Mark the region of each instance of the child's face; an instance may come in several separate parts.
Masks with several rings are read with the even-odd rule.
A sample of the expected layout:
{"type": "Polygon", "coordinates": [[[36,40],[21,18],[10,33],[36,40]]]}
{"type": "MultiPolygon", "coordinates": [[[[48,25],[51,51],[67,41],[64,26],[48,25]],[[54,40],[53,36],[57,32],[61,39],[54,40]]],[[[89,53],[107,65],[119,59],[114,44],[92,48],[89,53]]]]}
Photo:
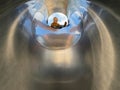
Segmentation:
{"type": "Polygon", "coordinates": [[[55,17],[54,20],[54,22],[58,22],[58,18],[55,17]]]}

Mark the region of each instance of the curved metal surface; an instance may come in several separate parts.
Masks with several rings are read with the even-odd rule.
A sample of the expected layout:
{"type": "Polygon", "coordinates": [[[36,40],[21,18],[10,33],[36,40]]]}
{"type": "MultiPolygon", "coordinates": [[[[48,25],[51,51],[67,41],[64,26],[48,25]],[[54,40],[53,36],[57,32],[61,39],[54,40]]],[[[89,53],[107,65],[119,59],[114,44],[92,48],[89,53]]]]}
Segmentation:
{"type": "MultiPolygon", "coordinates": [[[[29,7],[24,4],[19,6],[20,10],[18,8],[14,9],[10,8],[7,12],[2,11],[6,13],[0,15],[0,90],[57,90],[55,89],[62,90],[115,90],[119,90],[119,82],[120,84],[119,77],[119,56],[120,52],[119,51],[120,47],[119,43],[120,35],[119,27],[120,29],[120,19],[119,14],[114,13],[113,8],[112,10],[98,3],[91,2],[88,8],[87,7],[87,12],[83,14],[82,19],[83,20],[80,27],[84,30],[81,37],[79,41],[76,45],[72,47],[67,49],[57,50],[50,50],[43,47],[36,41],[35,36],[33,29],[34,25],[31,21],[32,21],[34,14],[29,14],[27,7],[29,7]],[[29,21],[29,27],[24,27],[24,18],[29,21]]],[[[69,17],[72,13],[70,7],[70,3],[68,3],[69,8],[67,13],[69,17]]],[[[47,16],[46,11],[43,15],[47,16]]],[[[113,3],[112,5],[114,6],[117,4],[113,3]]],[[[9,4],[13,1],[10,0],[9,4]]],[[[3,8],[7,8],[5,7],[3,6],[3,8]]]]}

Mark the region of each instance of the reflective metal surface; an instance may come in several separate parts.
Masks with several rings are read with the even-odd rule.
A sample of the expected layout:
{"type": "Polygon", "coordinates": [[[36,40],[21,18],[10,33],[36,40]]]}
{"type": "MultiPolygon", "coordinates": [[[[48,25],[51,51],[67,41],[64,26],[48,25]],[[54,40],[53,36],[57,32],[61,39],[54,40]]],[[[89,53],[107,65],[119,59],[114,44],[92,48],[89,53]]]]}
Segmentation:
{"type": "MultiPolygon", "coordinates": [[[[118,7],[120,6],[113,1],[119,2],[120,1],[114,0],[103,5],[100,3],[92,1],[86,3],[89,3],[89,5],[86,12],[81,14],[81,22],[79,22],[80,30],[82,29],[81,36],[79,40],[76,44],[71,47],[57,50],[49,49],[42,46],[37,40],[35,31],[35,25],[33,22],[34,14],[29,12],[26,4],[21,1],[16,3],[11,0],[5,0],[9,3],[4,3],[4,1],[0,1],[0,4],[2,8],[0,18],[0,90],[118,90],[120,89],[119,85],[120,81],[119,71],[120,67],[119,62],[120,54],[119,49],[120,51],[120,41],[119,43],[120,35],[120,19],[119,10],[117,11],[114,7],[118,7]],[[12,8],[16,6],[16,8],[12,8]],[[8,9],[7,11],[6,6],[8,9]],[[109,6],[112,5],[112,7],[109,6]]],[[[78,2],[80,1],[82,4],[82,0],[72,0],[68,0],[67,4],[68,8],[66,11],[66,14],[70,20],[70,15],[76,15],[76,11],[81,13],[82,8],[72,8],[76,5],[80,6],[78,2]]],[[[43,5],[44,12],[40,11],[44,18],[43,22],[48,19],[49,14],[47,14],[48,7],[45,9],[43,5]]],[[[50,42],[53,47],[52,39],[53,41],[55,35],[52,35],[50,40],[44,42],[50,42]]],[[[69,41],[68,38],[64,37],[58,35],[59,38],[64,40],[69,41]]],[[[41,0],[41,3],[36,3],[42,7],[43,4],[41,0]]],[[[40,0],[36,0],[35,2],[40,2],[40,0]]],[[[50,28],[46,26],[45,28],[50,28]]],[[[63,43],[66,45],[68,44],[63,43]]],[[[66,3],[63,4],[66,5],[66,3]]],[[[30,8],[33,6],[29,7],[30,8]]],[[[61,44],[56,44],[59,45],[61,44]]]]}

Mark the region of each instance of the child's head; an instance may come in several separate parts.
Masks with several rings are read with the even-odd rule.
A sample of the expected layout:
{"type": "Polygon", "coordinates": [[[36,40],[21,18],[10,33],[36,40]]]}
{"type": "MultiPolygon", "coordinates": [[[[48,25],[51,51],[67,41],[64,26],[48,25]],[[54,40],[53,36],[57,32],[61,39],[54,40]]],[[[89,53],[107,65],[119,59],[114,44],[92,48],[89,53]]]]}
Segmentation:
{"type": "Polygon", "coordinates": [[[58,22],[58,18],[56,17],[54,17],[53,20],[53,22],[58,22]]]}

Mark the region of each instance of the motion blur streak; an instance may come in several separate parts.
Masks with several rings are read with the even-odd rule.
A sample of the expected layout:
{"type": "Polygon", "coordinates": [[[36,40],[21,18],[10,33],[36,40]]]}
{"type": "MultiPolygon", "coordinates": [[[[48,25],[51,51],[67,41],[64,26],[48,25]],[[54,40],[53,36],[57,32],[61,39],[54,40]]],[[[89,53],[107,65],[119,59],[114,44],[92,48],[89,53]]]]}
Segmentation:
{"type": "MultiPolygon", "coordinates": [[[[26,12],[28,9],[25,9],[15,20],[11,26],[8,33],[8,36],[6,41],[6,45],[4,46],[6,46],[6,50],[5,55],[7,56],[4,56],[8,59],[13,59],[15,54],[14,51],[15,53],[14,48],[14,41],[15,37],[14,36],[16,28],[21,18],[21,16],[23,16],[26,12]]],[[[10,62],[9,60],[8,62],[10,62]]]]}
{"type": "MultiPolygon", "coordinates": [[[[89,9],[88,10],[88,11],[93,19],[94,20],[99,32],[101,44],[101,47],[95,48],[95,46],[92,46],[92,50],[94,51],[92,51],[94,59],[96,63],[92,64],[95,66],[93,67],[94,73],[94,86],[93,86],[94,88],[93,89],[102,90],[100,89],[105,90],[110,90],[110,88],[109,88],[114,77],[115,57],[115,53],[113,43],[109,32],[108,31],[108,30],[105,25],[100,18],[93,10],[89,9]],[[94,49],[98,49],[98,51],[96,55],[95,52],[96,50],[94,49]],[[98,58],[99,56],[99,60],[98,58]],[[99,62],[99,66],[98,64],[99,62]],[[97,58],[96,56],[97,55],[97,58]]],[[[95,41],[91,42],[91,43],[95,43],[93,42],[95,41]]]]}
{"type": "Polygon", "coordinates": [[[119,21],[120,21],[120,16],[114,12],[114,11],[107,7],[105,7],[105,6],[98,3],[94,3],[96,2],[93,3],[101,7],[102,7],[106,10],[112,15],[119,21]]]}

